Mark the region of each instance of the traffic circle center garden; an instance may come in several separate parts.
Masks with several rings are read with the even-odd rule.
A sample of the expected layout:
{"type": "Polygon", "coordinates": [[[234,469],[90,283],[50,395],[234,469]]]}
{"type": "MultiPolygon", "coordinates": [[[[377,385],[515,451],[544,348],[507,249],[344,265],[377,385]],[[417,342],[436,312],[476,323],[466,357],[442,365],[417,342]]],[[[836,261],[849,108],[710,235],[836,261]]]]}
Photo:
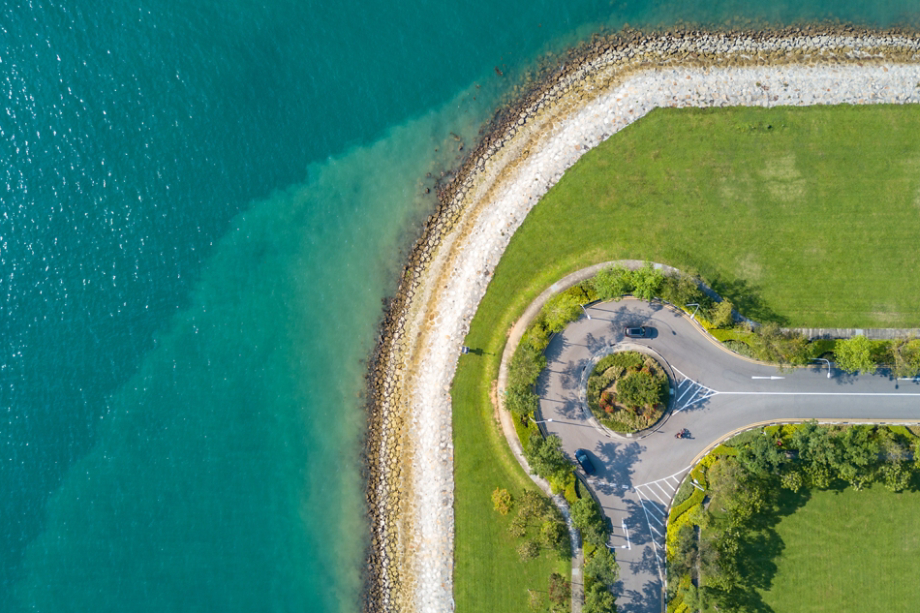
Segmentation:
{"type": "Polygon", "coordinates": [[[610,429],[619,432],[633,432],[648,428],[661,418],[667,407],[669,383],[664,369],[655,358],[636,351],[617,351],[599,359],[587,381],[586,400],[589,408],[599,422],[610,429]]]}

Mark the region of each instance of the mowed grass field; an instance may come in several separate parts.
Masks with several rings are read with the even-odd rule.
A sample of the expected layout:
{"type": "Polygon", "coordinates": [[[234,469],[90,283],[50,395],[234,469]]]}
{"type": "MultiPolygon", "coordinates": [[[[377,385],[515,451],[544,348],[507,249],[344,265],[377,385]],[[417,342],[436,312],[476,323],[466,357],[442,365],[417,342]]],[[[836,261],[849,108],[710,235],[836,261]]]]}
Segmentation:
{"type": "Polygon", "coordinates": [[[461,357],[452,389],[455,455],[455,597],[458,613],[515,612],[526,610],[528,588],[544,590],[547,574],[568,564],[543,558],[522,565],[507,531],[508,520],[493,512],[489,496],[495,487],[506,487],[515,494],[529,482],[500,435],[489,396],[509,327],[541,291],[575,269],[619,258],[647,259],[697,271],[751,317],[781,321],[792,326],[920,326],[920,133],[920,106],[878,106],[656,111],[589,152],[535,208],[511,241],[474,319],[465,344],[474,351],[461,357]]]}
{"type": "Polygon", "coordinates": [[[859,492],[851,488],[841,491],[816,491],[805,505],[783,519],[774,527],[784,547],[778,557],[761,561],[761,566],[769,573],[775,564],[771,588],[760,592],[766,607],[762,610],[777,613],[838,613],[848,611],[863,613],[912,613],[920,610],[920,523],[917,519],[920,508],[920,492],[893,494],[878,484],[869,489],[859,492]]]}
{"type": "Polygon", "coordinates": [[[920,325],[920,208],[920,106],[854,106],[763,109],[659,109],[586,154],[532,211],[504,257],[494,283],[507,298],[538,292],[568,272],[600,261],[622,258],[647,259],[697,271],[750,317],[809,327],[912,327],[920,325]]]}

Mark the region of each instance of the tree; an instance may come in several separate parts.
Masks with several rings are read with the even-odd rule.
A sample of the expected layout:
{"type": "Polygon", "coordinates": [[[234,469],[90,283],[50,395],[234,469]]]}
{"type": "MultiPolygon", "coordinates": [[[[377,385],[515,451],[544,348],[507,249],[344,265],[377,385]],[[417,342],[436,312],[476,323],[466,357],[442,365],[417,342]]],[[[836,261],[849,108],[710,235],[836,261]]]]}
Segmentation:
{"type": "Polygon", "coordinates": [[[871,343],[865,336],[859,335],[850,339],[837,341],[835,347],[835,356],[837,366],[846,372],[853,373],[860,371],[871,374],[875,371],[876,365],[871,356],[871,343]]]}
{"type": "Polygon", "coordinates": [[[523,561],[527,561],[535,558],[539,556],[540,549],[537,543],[533,541],[526,541],[518,547],[517,552],[522,562],[523,561]]]}
{"type": "Polygon", "coordinates": [[[777,444],[775,438],[766,434],[762,436],[758,436],[739,449],[738,458],[748,471],[757,475],[763,475],[775,472],[785,459],[785,455],[777,444]]]}
{"type": "Polygon", "coordinates": [[[691,303],[697,303],[701,304],[708,303],[708,298],[700,289],[698,279],[688,274],[681,273],[666,276],[659,291],[661,298],[676,305],[681,306],[691,303]]]}
{"type": "Polygon", "coordinates": [[[600,548],[605,547],[608,537],[606,523],[597,504],[589,497],[578,499],[572,507],[571,515],[573,524],[581,531],[582,537],[585,541],[600,548]]]}
{"type": "Polygon", "coordinates": [[[494,509],[503,515],[507,515],[513,504],[513,499],[510,493],[505,488],[496,488],[492,494],[492,500],[494,509]]]}
{"type": "Polygon", "coordinates": [[[732,326],[734,322],[733,310],[734,308],[733,304],[727,299],[713,305],[710,316],[712,324],[718,328],[728,328],[732,326]]]}
{"type": "Polygon", "coordinates": [[[523,387],[532,385],[537,379],[542,371],[546,366],[546,358],[542,352],[531,347],[521,345],[515,353],[512,359],[509,369],[509,387],[523,387]]]}
{"type": "Polygon", "coordinates": [[[553,518],[544,522],[541,528],[541,536],[546,547],[561,553],[569,549],[568,536],[568,531],[565,523],[553,518]]]}
{"type": "Polygon", "coordinates": [[[800,472],[796,470],[789,470],[782,475],[781,482],[782,487],[790,490],[796,494],[804,485],[804,480],[800,472]]]}
{"type": "Polygon", "coordinates": [[[660,401],[661,385],[650,373],[643,371],[628,373],[624,378],[617,382],[616,393],[616,398],[618,402],[629,408],[636,409],[644,407],[653,406],[660,401]]]}
{"type": "Polygon", "coordinates": [[[650,302],[656,296],[660,289],[664,280],[664,276],[662,272],[654,268],[651,263],[646,262],[642,267],[634,271],[632,275],[634,289],[633,292],[636,297],[650,302]]]}
{"type": "Polygon", "coordinates": [[[565,291],[551,298],[544,306],[542,310],[546,323],[548,329],[553,332],[559,332],[564,329],[567,324],[578,319],[582,312],[582,299],[581,295],[569,291],[565,291]]]}
{"type": "Polygon", "coordinates": [[[570,584],[560,573],[552,573],[549,578],[548,591],[549,601],[556,605],[564,607],[569,601],[571,597],[571,589],[570,584]]]}
{"type": "Polygon", "coordinates": [[[607,547],[601,547],[596,550],[594,554],[586,562],[584,568],[585,575],[595,578],[594,580],[606,586],[611,586],[616,583],[619,577],[619,568],[614,555],[607,547]]]}
{"type": "Polygon", "coordinates": [[[522,508],[509,525],[508,530],[511,535],[518,538],[523,537],[526,533],[528,523],[528,519],[522,508]]]}
{"type": "Polygon", "coordinates": [[[577,500],[571,507],[571,515],[572,521],[576,528],[582,529],[592,524],[602,520],[598,506],[591,497],[584,497],[577,500]]]}
{"type": "Polygon", "coordinates": [[[837,440],[842,449],[841,454],[844,460],[851,463],[860,468],[864,468],[878,461],[880,446],[873,437],[874,427],[851,426],[845,429],[838,435],[837,440]]]}
{"type": "Polygon", "coordinates": [[[604,301],[619,300],[623,295],[632,291],[632,275],[629,270],[621,266],[613,266],[604,269],[597,274],[593,280],[594,288],[598,295],[599,299],[604,301]]]}
{"type": "Polygon", "coordinates": [[[615,598],[606,587],[598,583],[594,583],[586,590],[585,599],[585,603],[582,609],[583,613],[615,613],[616,609],[615,604],[615,598]]]}
{"type": "Polygon", "coordinates": [[[519,503],[519,513],[527,521],[533,518],[545,517],[550,511],[549,503],[546,497],[534,490],[527,489],[522,494],[519,503]]]}
{"type": "Polygon", "coordinates": [[[512,385],[505,391],[505,407],[515,415],[522,416],[533,414],[539,407],[539,398],[532,390],[530,385],[512,385]]]}
{"type": "Polygon", "coordinates": [[[530,436],[528,448],[525,452],[525,456],[533,471],[540,476],[546,478],[569,466],[561,447],[561,439],[554,434],[544,439],[539,433],[534,433],[530,436]]]}

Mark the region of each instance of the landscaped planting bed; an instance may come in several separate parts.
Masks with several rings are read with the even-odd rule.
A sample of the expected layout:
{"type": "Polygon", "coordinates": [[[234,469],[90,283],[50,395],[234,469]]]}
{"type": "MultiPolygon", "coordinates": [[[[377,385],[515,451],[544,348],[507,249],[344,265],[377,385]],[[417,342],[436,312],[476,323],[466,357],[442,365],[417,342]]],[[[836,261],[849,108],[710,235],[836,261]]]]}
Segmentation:
{"type": "Polygon", "coordinates": [[[601,423],[612,430],[620,432],[633,432],[647,428],[657,422],[665,412],[668,395],[668,379],[663,368],[654,358],[635,351],[613,353],[599,360],[587,382],[587,403],[593,414],[601,423]]]}

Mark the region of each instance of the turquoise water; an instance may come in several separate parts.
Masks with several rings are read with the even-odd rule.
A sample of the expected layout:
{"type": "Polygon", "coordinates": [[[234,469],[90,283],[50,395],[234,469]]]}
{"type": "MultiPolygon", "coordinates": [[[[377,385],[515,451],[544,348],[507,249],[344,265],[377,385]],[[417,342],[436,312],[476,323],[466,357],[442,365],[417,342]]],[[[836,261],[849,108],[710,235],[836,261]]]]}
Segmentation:
{"type": "Polygon", "coordinates": [[[785,21],[834,17],[886,24],[920,15],[916,1],[693,2],[587,1],[428,2],[249,0],[105,3],[0,0],[0,325],[0,412],[0,561],[0,611],[352,611],[357,608],[365,533],[360,459],[362,360],[373,345],[381,298],[390,291],[417,221],[432,208],[431,178],[458,156],[454,132],[469,144],[515,75],[541,55],[606,26],[695,20],[720,22],[738,15],[785,21]]]}

